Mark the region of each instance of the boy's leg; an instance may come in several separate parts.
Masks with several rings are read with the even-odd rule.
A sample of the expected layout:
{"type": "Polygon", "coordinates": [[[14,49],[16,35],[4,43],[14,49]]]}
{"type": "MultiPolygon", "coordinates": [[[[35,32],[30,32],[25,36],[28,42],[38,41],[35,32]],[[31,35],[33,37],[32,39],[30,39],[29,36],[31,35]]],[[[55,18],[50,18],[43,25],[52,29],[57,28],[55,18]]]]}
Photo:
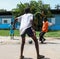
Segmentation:
{"type": "Polygon", "coordinates": [[[23,38],[22,39],[21,50],[21,57],[20,55],[21,59],[23,59],[23,53],[25,41],[25,37],[23,38]]]}
{"type": "Polygon", "coordinates": [[[36,37],[37,36],[32,36],[32,38],[34,41],[35,42],[35,46],[37,54],[37,59],[45,58],[44,57],[44,56],[39,54],[39,48],[38,41],[36,37]]]}
{"type": "Polygon", "coordinates": [[[14,39],[14,35],[12,33],[10,36],[12,40],[14,39]]]}
{"type": "Polygon", "coordinates": [[[43,33],[43,37],[42,37],[44,41],[47,39],[44,38],[45,32],[43,33]]]}
{"type": "Polygon", "coordinates": [[[42,35],[40,36],[41,40],[41,44],[42,43],[45,41],[44,36],[45,32],[42,32],[42,35]]]}
{"type": "Polygon", "coordinates": [[[12,39],[12,34],[10,34],[10,39],[12,39]]]}
{"type": "Polygon", "coordinates": [[[14,39],[14,34],[12,34],[12,39],[14,39]]]}
{"type": "Polygon", "coordinates": [[[10,35],[11,39],[14,39],[14,33],[12,32],[10,32],[10,35]]]}
{"type": "Polygon", "coordinates": [[[21,54],[20,59],[21,59],[25,58],[23,57],[23,53],[25,42],[25,37],[26,33],[25,33],[21,35],[22,40],[21,49],[21,54]]]}
{"type": "Polygon", "coordinates": [[[39,41],[42,41],[42,37],[43,33],[41,30],[41,33],[39,35],[39,41]]]}
{"type": "Polygon", "coordinates": [[[35,43],[35,46],[37,54],[37,59],[40,57],[40,58],[44,58],[44,56],[39,55],[39,48],[38,41],[36,37],[36,36],[31,28],[28,28],[26,31],[26,32],[28,35],[28,36],[32,38],[35,43]]]}
{"type": "Polygon", "coordinates": [[[37,53],[37,58],[39,55],[39,47],[37,38],[34,36],[32,36],[33,41],[34,39],[36,51],[37,53]]]}

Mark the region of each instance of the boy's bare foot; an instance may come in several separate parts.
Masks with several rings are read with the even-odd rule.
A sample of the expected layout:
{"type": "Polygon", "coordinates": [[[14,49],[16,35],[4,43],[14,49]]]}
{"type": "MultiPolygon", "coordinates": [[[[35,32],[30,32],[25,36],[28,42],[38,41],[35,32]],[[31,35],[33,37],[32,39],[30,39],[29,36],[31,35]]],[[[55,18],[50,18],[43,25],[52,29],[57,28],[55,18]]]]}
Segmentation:
{"type": "Polygon", "coordinates": [[[20,59],[24,59],[24,56],[21,56],[20,59]]]}
{"type": "Polygon", "coordinates": [[[40,55],[36,58],[38,59],[41,59],[45,57],[46,56],[40,55]]]}

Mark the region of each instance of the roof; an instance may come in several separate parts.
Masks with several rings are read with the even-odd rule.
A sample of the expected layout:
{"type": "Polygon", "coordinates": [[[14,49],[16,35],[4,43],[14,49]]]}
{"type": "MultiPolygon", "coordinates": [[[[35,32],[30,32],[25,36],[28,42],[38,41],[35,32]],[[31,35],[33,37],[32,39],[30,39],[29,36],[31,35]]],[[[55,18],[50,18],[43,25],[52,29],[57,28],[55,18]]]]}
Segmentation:
{"type": "Polygon", "coordinates": [[[4,12],[0,12],[0,15],[12,15],[12,12],[10,11],[6,11],[4,12]]]}
{"type": "Polygon", "coordinates": [[[54,9],[50,10],[52,13],[53,14],[60,14],[60,9],[54,9]]]}

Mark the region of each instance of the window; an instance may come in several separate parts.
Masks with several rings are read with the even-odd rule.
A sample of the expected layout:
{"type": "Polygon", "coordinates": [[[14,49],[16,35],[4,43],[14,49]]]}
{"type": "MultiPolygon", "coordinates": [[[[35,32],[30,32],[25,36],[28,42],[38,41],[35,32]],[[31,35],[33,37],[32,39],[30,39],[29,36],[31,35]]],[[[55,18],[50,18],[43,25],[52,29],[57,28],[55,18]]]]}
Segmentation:
{"type": "Polygon", "coordinates": [[[11,22],[11,18],[2,18],[2,24],[7,24],[5,23],[10,24],[11,22]]]}
{"type": "Polygon", "coordinates": [[[4,20],[4,23],[7,23],[7,20],[4,20]]]}

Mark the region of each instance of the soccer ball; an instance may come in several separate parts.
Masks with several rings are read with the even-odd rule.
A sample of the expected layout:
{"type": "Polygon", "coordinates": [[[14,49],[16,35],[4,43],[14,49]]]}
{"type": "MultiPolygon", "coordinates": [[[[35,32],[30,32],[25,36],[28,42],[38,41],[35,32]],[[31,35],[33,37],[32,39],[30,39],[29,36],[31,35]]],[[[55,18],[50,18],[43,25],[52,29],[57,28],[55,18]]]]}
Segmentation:
{"type": "Polygon", "coordinates": [[[29,42],[29,44],[32,44],[33,43],[31,39],[29,42]]]}

